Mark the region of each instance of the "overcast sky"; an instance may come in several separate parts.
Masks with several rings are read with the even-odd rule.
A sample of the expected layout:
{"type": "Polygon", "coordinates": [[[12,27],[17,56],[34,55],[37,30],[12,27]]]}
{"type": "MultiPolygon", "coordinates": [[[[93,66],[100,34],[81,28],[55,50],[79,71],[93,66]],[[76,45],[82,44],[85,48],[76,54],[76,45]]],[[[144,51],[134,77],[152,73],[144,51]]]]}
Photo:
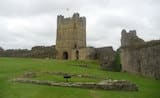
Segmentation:
{"type": "Polygon", "coordinates": [[[152,40],[160,39],[160,0],[0,0],[0,46],[5,49],[14,48],[14,49],[19,48],[23,49],[24,47],[29,49],[33,46],[38,45],[55,45],[56,33],[56,21],[57,15],[61,14],[67,17],[71,17],[74,12],[79,12],[81,16],[85,16],[87,20],[87,45],[96,47],[109,46],[113,46],[115,50],[120,46],[120,42],[121,32],[122,29],[131,30],[137,30],[137,35],[144,39],[145,41],[152,40]]]}

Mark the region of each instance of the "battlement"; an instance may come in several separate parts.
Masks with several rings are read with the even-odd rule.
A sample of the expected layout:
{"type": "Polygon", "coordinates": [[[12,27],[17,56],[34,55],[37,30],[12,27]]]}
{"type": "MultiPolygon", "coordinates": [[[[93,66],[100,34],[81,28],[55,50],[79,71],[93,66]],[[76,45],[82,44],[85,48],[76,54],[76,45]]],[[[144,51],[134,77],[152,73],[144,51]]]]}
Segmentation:
{"type": "Polygon", "coordinates": [[[74,18],[79,17],[79,13],[74,13],[72,17],[74,18]]]}
{"type": "Polygon", "coordinates": [[[122,37],[137,37],[137,35],[136,30],[130,30],[128,33],[124,28],[121,33],[122,37]]]}
{"type": "Polygon", "coordinates": [[[79,22],[86,23],[86,18],[82,16],[81,18],[79,14],[80,13],[74,13],[72,17],[66,17],[66,18],[62,15],[58,15],[57,18],[57,23],[60,24],[66,24],[75,22],[79,22]]]}
{"type": "Polygon", "coordinates": [[[121,40],[121,46],[124,47],[134,45],[138,45],[144,43],[144,40],[138,37],[136,31],[137,30],[130,30],[128,33],[124,28],[121,33],[121,37],[122,35],[121,40]]]}

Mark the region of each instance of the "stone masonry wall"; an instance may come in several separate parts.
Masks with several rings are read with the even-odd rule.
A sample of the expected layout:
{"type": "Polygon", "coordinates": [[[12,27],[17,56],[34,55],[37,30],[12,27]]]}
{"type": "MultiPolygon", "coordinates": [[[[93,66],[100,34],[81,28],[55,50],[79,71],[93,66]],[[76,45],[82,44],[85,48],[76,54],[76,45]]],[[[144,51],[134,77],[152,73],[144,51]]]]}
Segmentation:
{"type": "MultiPolygon", "coordinates": [[[[128,42],[132,42],[133,43],[128,43],[124,45],[125,44],[121,43],[121,54],[122,71],[130,72],[133,73],[140,74],[144,76],[151,77],[156,79],[160,79],[160,40],[151,41],[147,42],[142,42],[142,40],[136,36],[135,36],[137,40],[135,40],[135,44],[133,40],[129,39],[129,41],[126,40],[124,36],[125,36],[123,33],[121,41],[125,41],[124,40],[128,42]],[[137,42],[139,41],[140,43],[137,42]]],[[[129,33],[131,33],[130,31],[129,33]]]]}
{"type": "Polygon", "coordinates": [[[74,59],[72,58],[73,54],[72,56],[72,51],[70,50],[74,50],[72,49],[78,50],[82,48],[86,48],[86,18],[84,17],[80,17],[78,13],[74,13],[72,17],[63,18],[65,17],[61,15],[57,16],[57,32],[56,47],[57,55],[56,53],[56,58],[59,59],[74,59]]]}
{"type": "Polygon", "coordinates": [[[3,50],[2,48],[3,51],[0,50],[0,56],[3,57],[24,57],[39,58],[55,58],[56,54],[55,46],[46,46],[48,47],[42,46],[33,46],[31,50],[25,49],[13,49],[3,50]]]}
{"type": "Polygon", "coordinates": [[[101,67],[100,65],[101,69],[108,70],[112,70],[114,65],[113,64],[113,63],[115,59],[115,53],[116,53],[113,49],[112,47],[100,47],[102,48],[97,48],[96,51],[96,59],[99,60],[101,67]]]}
{"type": "Polygon", "coordinates": [[[83,48],[79,50],[80,55],[80,59],[83,60],[89,59],[87,60],[91,59],[95,59],[96,51],[96,49],[95,48],[87,47],[88,48],[83,48]]]}

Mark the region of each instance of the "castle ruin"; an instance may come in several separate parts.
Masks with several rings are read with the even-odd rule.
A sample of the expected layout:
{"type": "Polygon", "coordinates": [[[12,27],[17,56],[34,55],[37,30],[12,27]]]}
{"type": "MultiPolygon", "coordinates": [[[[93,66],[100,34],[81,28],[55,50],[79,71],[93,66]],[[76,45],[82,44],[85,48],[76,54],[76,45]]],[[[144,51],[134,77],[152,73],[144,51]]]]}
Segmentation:
{"type": "MultiPolygon", "coordinates": [[[[74,13],[72,17],[63,18],[65,17],[61,15],[58,15],[57,18],[57,31],[56,48],[56,59],[76,60],[80,60],[93,59],[99,59],[99,57],[97,58],[97,56],[103,54],[97,50],[100,50],[97,48],[98,49],[91,47],[87,47],[86,42],[86,19],[85,17],[81,17],[78,13],[74,13]]],[[[107,51],[111,49],[113,51],[110,53],[114,53],[112,47],[104,47],[104,49],[102,48],[104,50],[108,53],[107,51]]],[[[107,58],[103,56],[103,57],[101,56],[101,58],[107,58]]]]}
{"type": "Polygon", "coordinates": [[[142,76],[152,77],[156,79],[160,79],[160,40],[155,40],[147,42],[140,38],[136,35],[136,31],[134,30],[132,30],[128,32],[125,31],[127,30],[122,30],[121,47],[121,52],[120,57],[121,55],[122,71],[124,71],[139,74],[144,75],[142,76]]]}
{"type": "Polygon", "coordinates": [[[57,52],[55,53],[57,53],[56,58],[59,59],[79,59],[80,52],[79,50],[83,48],[86,48],[86,18],[84,17],[80,17],[78,13],[74,13],[73,16],[68,18],[64,18],[64,16],[60,15],[57,17],[57,31],[56,48],[57,52]]]}
{"type": "Polygon", "coordinates": [[[109,46],[105,47],[97,48],[91,47],[87,47],[86,40],[86,18],[84,17],[80,17],[79,13],[74,13],[72,17],[63,18],[65,17],[61,15],[57,15],[57,31],[56,46],[51,46],[47,47],[43,46],[36,46],[31,49],[32,50],[22,49],[12,49],[4,50],[4,49],[0,47],[0,57],[23,57],[44,58],[62,59],[69,60],[86,60],[90,59],[99,61],[101,69],[108,70],[113,70],[119,63],[119,68],[122,68],[122,71],[127,72],[139,74],[144,75],[142,76],[152,77],[156,79],[160,79],[160,40],[155,40],[149,41],[147,42],[137,36],[136,31],[137,30],[130,30],[128,33],[126,30],[122,30],[121,35],[121,47],[115,52],[112,47],[109,46]],[[120,56],[119,58],[119,54],[120,52],[120,56]]]}

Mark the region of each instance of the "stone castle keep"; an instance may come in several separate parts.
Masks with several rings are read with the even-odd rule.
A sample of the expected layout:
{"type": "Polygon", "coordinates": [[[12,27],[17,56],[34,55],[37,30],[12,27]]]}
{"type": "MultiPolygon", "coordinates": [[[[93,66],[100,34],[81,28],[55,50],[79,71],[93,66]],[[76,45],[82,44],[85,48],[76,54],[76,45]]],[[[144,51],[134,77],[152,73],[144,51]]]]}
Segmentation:
{"type": "Polygon", "coordinates": [[[84,17],[80,17],[78,13],[76,13],[70,18],[64,18],[64,16],[60,15],[57,17],[57,32],[56,47],[57,53],[56,58],[59,59],[80,59],[80,54],[81,56],[80,49],[85,48],[86,48],[86,18],[84,17]]]}
{"type": "Polygon", "coordinates": [[[64,18],[65,17],[61,15],[57,16],[57,31],[56,48],[56,59],[62,59],[77,60],[96,59],[108,58],[107,60],[109,60],[109,58],[108,56],[112,57],[111,61],[113,61],[114,56],[114,52],[112,48],[113,47],[109,47],[97,48],[98,49],[91,47],[87,47],[86,44],[86,18],[84,17],[80,17],[78,13],[74,13],[72,17],[64,18]],[[108,54],[107,57],[104,57],[103,53],[99,51],[103,51],[102,50],[108,54]],[[113,55],[109,55],[112,54],[113,52],[113,55]]]}

